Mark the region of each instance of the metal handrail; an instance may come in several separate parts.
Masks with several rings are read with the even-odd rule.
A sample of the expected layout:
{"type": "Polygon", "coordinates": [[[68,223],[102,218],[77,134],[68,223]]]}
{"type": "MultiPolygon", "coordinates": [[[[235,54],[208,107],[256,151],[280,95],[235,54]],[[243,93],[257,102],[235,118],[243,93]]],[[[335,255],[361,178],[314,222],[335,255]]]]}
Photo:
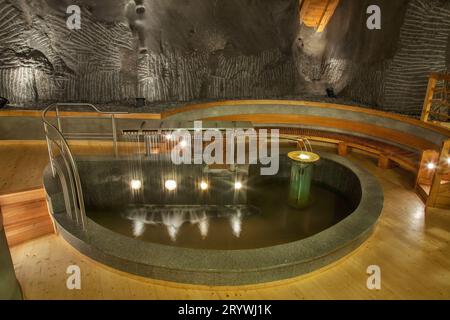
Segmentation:
{"type": "Polygon", "coordinates": [[[69,145],[63,133],[60,113],[59,112],[59,107],[70,106],[89,107],[99,114],[106,114],[111,116],[112,132],[112,136],[116,157],[118,153],[117,142],[117,132],[115,114],[125,114],[128,112],[104,112],[100,110],[95,106],[91,104],[63,103],[55,103],[48,106],[42,113],[42,117],[50,161],[53,177],[56,177],[56,162],[53,153],[52,142],[56,145],[60,152],[68,172],[70,182],[72,186],[72,190],[75,189],[76,194],[72,194],[76,215],[77,223],[80,223],[84,231],[87,227],[87,221],[82,187],[79,172],[73,155],[69,145]],[[57,123],[57,127],[47,119],[47,113],[53,108],[55,108],[57,123]],[[49,129],[55,133],[59,141],[59,143],[49,135],[49,129]]]}

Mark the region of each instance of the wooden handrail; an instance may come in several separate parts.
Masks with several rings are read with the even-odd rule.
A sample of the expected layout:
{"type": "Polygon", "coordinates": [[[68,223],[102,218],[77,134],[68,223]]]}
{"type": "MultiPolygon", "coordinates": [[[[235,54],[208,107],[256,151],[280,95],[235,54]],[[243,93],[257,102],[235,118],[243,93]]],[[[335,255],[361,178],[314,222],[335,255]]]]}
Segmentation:
{"type": "Polygon", "coordinates": [[[450,73],[441,73],[434,72],[430,73],[429,77],[438,81],[446,80],[450,80],[450,73]]]}
{"type": "Polygon", "coordinates": [[[430,73],[429,78],[428,85],[421,116],[421,121],[426,122],[430,122],[430,115],[441,117],[448,119],[448,114],[433,111],[434,106],[446,107],[450,109],[450,102],[446,99],[448,99],[447,95],[450,91],[447,87],[450,80],[450,74],[446,73],[430,73]],[[434,99],[434,95],[438,93],[444,94],[444,99],[434,99]],[[439,81],[445,81],[443,87],[437,87],[439,81]]]}

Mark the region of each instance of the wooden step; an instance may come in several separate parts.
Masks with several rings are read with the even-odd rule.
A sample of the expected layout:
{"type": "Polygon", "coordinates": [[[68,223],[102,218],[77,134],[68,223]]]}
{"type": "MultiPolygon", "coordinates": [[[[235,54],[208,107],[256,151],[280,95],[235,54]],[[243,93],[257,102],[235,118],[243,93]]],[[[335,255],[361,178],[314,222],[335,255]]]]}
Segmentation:
{"type": "Polygon", "coordinates": [[[54,226],[48,210],[45,192],[43,188],[29,190],[13,193],[0,195],[0,211],[3,218],[3,222],[8,243],[11,247],[24,242],[49,234],[54,233],[54,226]]]}

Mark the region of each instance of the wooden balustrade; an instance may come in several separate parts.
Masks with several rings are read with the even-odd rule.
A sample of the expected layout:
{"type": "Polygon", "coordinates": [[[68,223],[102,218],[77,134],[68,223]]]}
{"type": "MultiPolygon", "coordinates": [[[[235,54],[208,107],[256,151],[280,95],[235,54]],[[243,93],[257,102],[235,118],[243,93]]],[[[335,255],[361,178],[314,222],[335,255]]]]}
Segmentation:
{"type": "Polygon", "coordinates": [[[446,140],[443,144],[442,148],[440,152],[433,150],[425,150],[423,153],[416,181],[416,192],[421,197],[425,204],[427,212],[427,208],[435,208],[450,209],[450,140],[446,140]]]}
{"type": "Polygon", "coordinates": [[[448,73],[443,74],[437,73],[430,73],[428,85],[421,117],[422,122],[428,122],[437,124],[448,127],[450,118],[450,74],[448,73]]]}

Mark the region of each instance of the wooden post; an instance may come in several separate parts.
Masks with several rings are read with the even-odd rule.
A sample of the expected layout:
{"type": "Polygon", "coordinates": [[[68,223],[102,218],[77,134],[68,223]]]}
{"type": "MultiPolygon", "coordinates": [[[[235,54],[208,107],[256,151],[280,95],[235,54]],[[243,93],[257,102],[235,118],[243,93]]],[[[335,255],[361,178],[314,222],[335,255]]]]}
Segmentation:
{"type": "Polygon", "coordinates": [[[339,142],[338,145],[338,155],[341,156],[347,156],[348,154],[348,147],[347,143],[343,142],[339,142]]]}
{"type": "Polygon", "coordinates": [[[437,79],[437,75],[433,73],[431,73],[429,78],[427,90],[425,98],[421,117],[421,121],[428,122],[429,118],[429,114],[431,110],[432,103],[435,87],[436,89],[437,79]]]}
{"type": "Polygon", "coordinates": [[[395,162],[394,162],[385,154],[380,154],[378,160],[378,167],[379,167],[383,169],[391,169],[397,166],[395,162]]]}
{"type": "Polygon", "coordinates": [[[449,188],[443,188],[441,193],[441,184],[443,176],[449,171],[449,167],[448,160],[450,148],[450,140],[446,140],[443,144],[442,148],[433,177],[428,198],[426,205],[426,207],[441,207],[446,206],[450,204],[445,198],[450,198],[450,193],[447,189],[449,188]]]}
{"type": "Polygon", "coordinates": [[[422,154],[416,179],[416,186],[420,184],[429,185],[431,184],[433,176],[433,172],[431,171],[427,168],[427,164],[431,162],[437,163],[438,157],[439,159],[439,154],[437,151],[433,150],[424,150],[422,154]]]}

